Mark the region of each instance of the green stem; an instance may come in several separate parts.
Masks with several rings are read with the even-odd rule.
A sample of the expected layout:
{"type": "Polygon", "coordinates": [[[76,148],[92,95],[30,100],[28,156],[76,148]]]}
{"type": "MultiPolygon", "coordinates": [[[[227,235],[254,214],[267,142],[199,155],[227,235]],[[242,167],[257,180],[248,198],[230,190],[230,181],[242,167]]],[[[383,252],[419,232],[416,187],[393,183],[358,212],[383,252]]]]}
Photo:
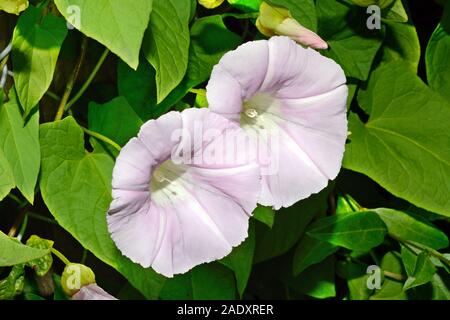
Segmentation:
{"type": "MultiPolygon", "coordinates": [[[[383,273],[386,277],[394,279],[399,281],[403,281],[406,280],[407,277],[401,274],[399,274],[392,272],[384,270],[383,269],[383,273]]],[[[350,259],[350,261],[354,262],[363,266],[366,266],[367,264],[355,258],[349,257],[350,259]]],[[[377,258],[375,262],[378,266],[381,266],[377,258]]]]}
{"type": "Polygon", "coordinates": [[[60,252],[56,249],[55,248],[51,248],[51,252],[62,261],[65,265],[69,265],[70,263],[70,261],[60,252]]]}
{"type": "Polygon", "coordinates": [[[17,203],[17,204],[22,205],[22,200],[21,202],[20,198],[15,195],[11,193],[9,194],[8,195],[9,199],[10,198],[17,203]]]}
{"type": "Polygon", "coordinates": [[[407,246],[413,247],[420,250],[427,252],[431,255],[439,259],[440,260],[450,268],[450,260],[445,257],[444,255],[437,251],[433,249],[420,244],[412,241],[402,239],[393,235],[390,235],[392,238],[402,243],[407,246]]]}
{"type": "Polygon", "coordinates": [[[384,270],[386,271],[383,271],[383,274],[387,277],[398,281],[402,281],[406,280],[407,277],[401,274],[399,274],[388,271],[384,270]]]}
{"type": "Polygon", "coordinates": [[[4,67],[7,63],[9,59],[9,55],[7,55],[0,63],[0,71],[3,70],[4,67]]]}
{"type": "Polygon", "coordinates": [[[381,263],[376,254],[374,251],[375,250],[370,250],[370,255],[372,258],[376,265],[380,266],[381,264],[381,263]]]}
{"type": "Polygon", "coordinates": [[[81,260],[81,262],[79,263],[84,264],[85,264],[87,257],[88,252],[87,250],[83,248],[83,252],[81,260]]]}
{"type": "Polygon", "coordinates": [[[232,17],[236,19],[257,19],[259,16],[259,12],[253,12],[251,13],[246,13],[242,14],[234,13],[225,13],[221,15],[222,17],[223,18],[232,17]]]}
{"type": "Polygon", "coordinates": [[[110,145],[120,152],[121,151],[121,147],[117,143],[103,135],[99,133],[95,132],[83,127],[81,127],[86,134],[106,143],[110,145]]]}
{"type": "Polygon", "coordinates": [[[46,0],[44,1],[38,5],[39,8],[47,6],[49,4],[50,0],[46,0]]]}
{"type": "Polygon", "coordinates": [[[74,85],[79,73],[82,64],[86,55],[87,48],[88,42],[88,38],[85,36],[83,36],[80,55],[72,73],[67,83],[66,88],[62,97],[55,117],[55,121],[61,120],[63,116],[66,109],[66,104],[67,104],[73,89],[74,85]]]}
{"type": "Polygon", "coordinates": [[[197,89],[193,88],[189,90],[189,92],[202,96],[204,96],[205,98],[206,94],[206,91],[203,89],[197,89]]]}
{"type": "Polygon", "coordinates": [[[39,214],[37,214],[33,212],[28,212],[28,216],[33,219],[39,220],[44,222],[57,225],[57,222],[55,220],[45,217],[44,217],[39,214]]]}
{"type": "Polygon", "coordinates": [[[105,50],[99,59],[95,67],[94,68],[86,81],[77,93],[67,104],[65,108],[65,111],[69,110],[82,96],[88,88],[92,82],[109,54],[109,49],[105,49],[105,50]]]}
{"type": "Polygon", "coordinates": [[[24,235],[27,227],[29,218],[28,213],[25,213],[23,221],[17,237],[19,241],[23,238],[24,235]]]}
{"type": "Polygon", "coordinates": [[[61,98],[56,94],[50,91],[47,91],[45,94],[54,100],[58,102],[60,102],[61,98]]]}
{"type": "Polygon", "coordinates": [[[8,233],[8,236],[11,237],[15,237],[17,233],[28,210],[31,209],[31,205],[29,204],[28,204],[23,207],[18,215],[15,220],[13,225],[10,229],[8,233]]]}

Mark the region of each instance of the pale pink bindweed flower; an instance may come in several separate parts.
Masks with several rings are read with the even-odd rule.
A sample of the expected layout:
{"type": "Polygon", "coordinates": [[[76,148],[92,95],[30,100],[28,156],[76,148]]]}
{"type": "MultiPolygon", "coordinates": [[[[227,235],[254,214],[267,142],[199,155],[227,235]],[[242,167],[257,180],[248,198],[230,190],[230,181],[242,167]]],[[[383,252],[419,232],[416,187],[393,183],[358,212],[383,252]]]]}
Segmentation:
{"type": "Polygon", "coordinates": [[[249,218],[255,207],[260,190],[260,172],[258,164],[253,157],[241,157],[246,150],[244,145],[234,143],[236,136],[247,136],[236,124],[206,109],[187,109],[181,113],[172,111],[156,120],[152,120],[143,125],[137,137],[130,140],[118,156],[113,173],[113,199],[107,217],[108,227],[114,241],[122,253],[133,261],[145,267],[151,267],[157,272],[169,277],[189,270],[199,264],[219,259],[228,254],[247,237],[249,218]]]}
{"type": "Polygon", "coordinates": [[[259,144],[267,140],[260,135],[261,130],[278,136],[278,147],[274,150],[268,147],[270,162],[278,161],[277,172],[264,172],[266,164],[262,165],[262,192],[259,202],[264,205],[270,205],[276,209],[287,207],[320,191],[327,186],[329,180],[336,177],[341,167],[347,133],[346,102],[348,92],[344,73],[339,65],[312,49],[305,49],[287,37],[273,37],[269,40],[253,41],[244,44],[234,51],[228,52],[214,68],[206,90],[210,109],[238,123],[259,144]]]}
{"type": "Polygon", "coordinates": [[[72,296],[72,300],[117,300],[116,298],[109,294],[96,284],[89,284],[89,285],[82,287],[77,293],[72,296]]]}

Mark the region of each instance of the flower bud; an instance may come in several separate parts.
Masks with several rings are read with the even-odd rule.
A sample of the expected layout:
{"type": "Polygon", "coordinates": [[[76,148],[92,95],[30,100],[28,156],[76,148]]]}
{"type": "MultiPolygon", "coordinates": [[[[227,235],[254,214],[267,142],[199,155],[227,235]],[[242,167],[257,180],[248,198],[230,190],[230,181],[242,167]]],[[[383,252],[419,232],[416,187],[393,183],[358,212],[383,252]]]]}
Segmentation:
{"type": "Polygon", "coordinates": [[[0,1],[0,11],[4,11],[11,14],[19,15],[20,13],[28,8],[29,4],[28,0],[9,0],[5,1],[0,1]]]}
{"type": "Polygon", "coordinates": [[[359,6],[364,7],[368,7],[371,5],[377,5],[382,9],[384,9],[391,5],[394,1],[395,0],[351,0],[353,3],[359,6]]]}
{"type": "Polygon", "coordinates": [[[224,1],[225,0],[198,0],[199,4],[208,9],[213,9],[221,5],[224,1]]]}
{"type": "Polygon", "coordinates": [[[72,296],[78,292],[82,287],[92,284],[95,284],[95,275],[93,271],[88,267],[82,264],[70,263],[65,268],[61,277],[61,285],[64,291],[68,296],[72,296]]]}
{"type": "Polygon", "coordinates": [[[276,35],[287,36],[298,43],[304,46],[310,47],[314,49],[327,49],[328,47],[327,43],[312,31],[304,27],[297,21],[293,18],[289,11],[285,8],[271,5],[263,1],[260,7],[260,14],[255,25],[261,33],[269,37],[276,35]]]}

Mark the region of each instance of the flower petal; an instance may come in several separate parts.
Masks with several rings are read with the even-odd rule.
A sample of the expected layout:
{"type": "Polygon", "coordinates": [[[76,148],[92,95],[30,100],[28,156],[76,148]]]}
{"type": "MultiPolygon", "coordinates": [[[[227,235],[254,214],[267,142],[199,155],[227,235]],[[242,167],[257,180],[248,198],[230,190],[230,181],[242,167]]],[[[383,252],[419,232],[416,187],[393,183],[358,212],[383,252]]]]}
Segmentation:
{"type": "Polygon", "coordinates": [[[148,191],[148,182],[150,178],[152,167],[156,162],[142,142],[138,138],[133,138],[122,149],[117,159],[113,172],[113,179],[112,186],[113,190],[120,189],[145,192],[148,191]]]}
{"type": "Polygon", "coordinates": [[[235,79],[240,83],[243,98],[247,99],[255,93],[259,89],[265,78],[267,71],[269,59],[269,52],[267,42],[261,39],[260,41],[248,42],[240,46],[238,50],[231,51],[225,54],[218,64],[235,79]]]}
{"type": "Polygon", "coordinates": [[[275,29],[276,34],[287,36],[301,45],[315,49],[327,49],[328,45],[322,38],[312,31],[304,27],[298,23],[295,19],[291,18],[286,18],[282,23],[278,25],[275,29]]]}
{"type": "Polygon", "coordinates": [[[214,67],[211,77],[207,87],[207,97],[209,102],[215,106],[215,112],[219,113],[225,116],[242,112],[242,102],[252,96],[260,87],[264,80],[267,71],[269,55],[267,41],[254,41],[242,45],[236,50],[226,53],[221,59],[219,64],[214,67]]]}
{"type": "Polygon", "coordinates": [[[109,294],[96,284],[91,284],[81,288],[73,297],[72,295],[72,300],[119,300],[109,294]]]}
{"type": "Polygon", "coordinates": [[[280,143],[278,155],[272,155],[278,157],[279,166],[276,174],[270,175],[263,175],[263,189],[261,195],[260,204],[268,206],[272,206],[277,210],[283,207],[289,207],[301,199],[304,199],[326,187],[328,180],[317,168],[308,156],[291,138],[287,133],[280,133],[280,143]]]}
{"type": "MultiPolygon", "coordinates": [[[[125,182],[122,187],[118,182],[113,191],[113,198],[107,219],[110,233],[120,251],[133,261],[169,277],[189,270],[199,264],[219,259],[230,253],[233,247],[239,245],[247,236],[248,220],[256,205],[260,190],[260,169],[254,157],[240,157],[238,162],[232,157],[214,157],[217,154],[235,152],[237,148],[228,149],[235,144],[235,133],[244,134],[242,129],[234,123],[206,109],[189,109],[180,113],[171,113],[163,116],[157,120],[146,123],[142,128],[137,139],[130,140],[130,147],[126,146],[117,159],[118,167],[113,174],[118,176],[127,175],[129,167],[122,164],[132,162],[148,168],[143,171],[147,178],[147,192],[132,187],[128,179],[118,179],[114,181],[125,182]],[[191,162],[177,163],[172,158],[181,151],[183,155],[193,155],[191,162]],[[160,184],[152,184],[154,170],[165,170],[160,184]],[[142,157],[138,160],[133,158],[146,153],[149,161],[142,157]],[[209,158],[209,150],[214,151],[213,158],[209,158]],[[147,175],[150,170],[153,174],[147,175]]],[[[142,177],[135,177],[141,183],[142,177]]]]}
{"type": "MultiPolygon", "coordinates": [[[[227,72],[227,79],[235,82],[231,94],[236,97],[231,107],[222,101],[229,93],[226,88],[217,83],[224,79],[219,71],[224,64],[222,60],[214,70],[207,88],[213,91],[208,96],[210,109],[240,123],[254,142],[267,156],[258,158],[263,173],[262,182],[263,183],[260,202],[265,205],[273,205],[276,209],[288,206],[317,192],[326,187],[328,180],[336,178],[341,166],[347,133],[346,102],[348,91],[345,85],[346,79],[341,67],[332,60],[311,49],[305,49],[286,37],[272,37],[269,41],[249,42],[243,51],[242,47],[227,55],[244,59],[244,52],[258,51],[262,57],[268,52],[268,60],[253,60],[261,64],[253,67],[257,70],[266,70],[264,80],[255,91],[254,80],[238,72],[227,72]],[[250,95],[243,94],[239,105],[236,83],[240,85],[240,91],[250,95]],[[244,101],[248,109],[244,112],[244,101]],[[260,43],[267,45],[266,50],[260,43]]],[[[226,58],[226,65],[231,61],[226,58]]]]}
{"type": "Polygon", "coordinates": [[[182,119],[179,112],[170,112],[156,120],[150,120],[142,126],[138,136],[139,140],[146,146],[148,151],[156,162],[161,162],[170,157],[172,149],[180,140],[179,132],[176,130],[182,128],[182,119]]]}
{"type": "Polygon", "coordinates": [[[287,37],[273,37],[268,41],[269,51],[269,61],[268,70],[264,82],[260,88],[261,92],[272,92],[279,98],[295,99],[316,96],[332,90],[346,83],[345,75],[341,67],[332,60],[323,56],[315,50],[309,48],[305,49],[298,45],[287,37]]]}

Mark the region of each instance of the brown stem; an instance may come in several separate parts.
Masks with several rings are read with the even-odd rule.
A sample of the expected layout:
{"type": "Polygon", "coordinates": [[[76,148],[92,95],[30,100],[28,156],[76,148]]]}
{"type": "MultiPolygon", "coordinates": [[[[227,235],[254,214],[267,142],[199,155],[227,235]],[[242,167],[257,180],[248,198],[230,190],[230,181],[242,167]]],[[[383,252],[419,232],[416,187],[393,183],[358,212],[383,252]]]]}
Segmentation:
{"type": "Polygon", "coordinates": [[[85,36],[83,36],[81,47],[81,51],[78,60],[72,73],[69,79],[64,93],[62,97],[55,117],[55,121],[61,120],[64,114],[65,109],[68,101],[72,92],[75,82],[77,78],[82,65],[85,59],[86,53],[87,52],[88,38],[85,36]]]}
{"type": "Polygon", "coordinates": [[[328,206],[329,214],[334,215],[336,212],[337,208],[336,204],[336,200],[334,192],[334,190],[332,190],[329,195],[327,200],[328,202],[328,206]]]}

